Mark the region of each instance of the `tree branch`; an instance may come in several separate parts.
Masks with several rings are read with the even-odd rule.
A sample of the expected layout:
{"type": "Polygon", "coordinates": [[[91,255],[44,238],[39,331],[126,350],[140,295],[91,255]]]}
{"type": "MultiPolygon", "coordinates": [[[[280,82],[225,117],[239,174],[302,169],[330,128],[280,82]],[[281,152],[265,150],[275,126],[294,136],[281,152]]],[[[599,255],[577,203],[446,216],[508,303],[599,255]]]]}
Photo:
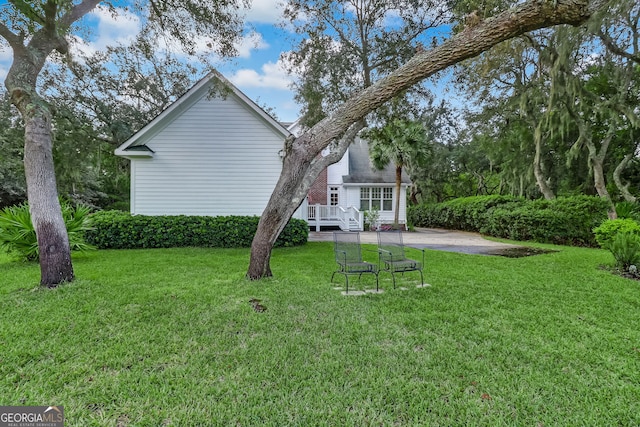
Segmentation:
{"type": "Polygon", "coordinates": [[[23,48],[23,39],[19,36],[11,31],[4,23],[0,22],[0,37],[4,38],[9,44],[13,49],[19,48],[23,48]]]}
{"type": "Polygon", "coordinates": [[[13,4],[15,9],[21,13],[29,20],[35,21],[41,25],[45,26],[45,19],[37,13],[33,7],[24,0],[9,0],[9,3],[13,4]]]}
{"type": "Polygon", "coordinates": [[[362,120],[351,126],[342,138],[336,142],[335,148],[331,150],[327,156],[317,158],[312,163],[310,170],[310,174],[314,174],[316,171],[318,174],[328,166],[337,162],[343,157],[346,151],[361,130],[365,127],[365,122],[362,120]]]}
{"type": "Polygon", "coordinates": [[[92,11],[102,0],[83,0],[82,2],[76,5],[69,11],[61,17],[60,21],[60,25],[66,28],[70,27],[73,23],[80,19],[88,13],[92,11]]]}
{"type": "Polygon", "coordinates": [[[636,63],[636,64],[640,64],[640,57],[639,55],[627,52],[623,49],[616,45],[612,38],[607,34],[600,29],[599,29],[597,33],[599,37],[602,41],[608,50],[617,55],[625,58],[636,63]]]}

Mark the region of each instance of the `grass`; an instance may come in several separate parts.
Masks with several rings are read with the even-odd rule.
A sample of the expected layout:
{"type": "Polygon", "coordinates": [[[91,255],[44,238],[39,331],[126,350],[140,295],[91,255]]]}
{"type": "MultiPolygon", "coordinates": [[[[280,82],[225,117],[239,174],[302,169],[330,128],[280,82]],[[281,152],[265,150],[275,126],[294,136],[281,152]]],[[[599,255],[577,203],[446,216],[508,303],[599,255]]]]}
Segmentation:
{"type": "Polygon", "coordinates": [[[430,288],[416,289],[410,277],[402,280],[409,290],[392,289],[386,276],[381,282],[386,293],[345,298],[328,282],[334,267],[331,243],[309,243],[304,247],[275,250],[272,261],[275,278],[255,283],[244,280],[249,250],[191,249],[104,251],[73,255],[77,281],[52,290],[40,289],[38,265],[14,263],[0,255],[0,403],[6,405],[64,405],[68,426],[199,426],[208,425],[325,426],[414,425],[437,426],[627,426],[640,425],[640,284],[597,268],[614,262],[610,254],[601,250],[544,246],[560,252],[515,259],[429,251],[426,272],[430,288]],[[268,311],[258,314],[248,300],[258,298],[268,311]]]}

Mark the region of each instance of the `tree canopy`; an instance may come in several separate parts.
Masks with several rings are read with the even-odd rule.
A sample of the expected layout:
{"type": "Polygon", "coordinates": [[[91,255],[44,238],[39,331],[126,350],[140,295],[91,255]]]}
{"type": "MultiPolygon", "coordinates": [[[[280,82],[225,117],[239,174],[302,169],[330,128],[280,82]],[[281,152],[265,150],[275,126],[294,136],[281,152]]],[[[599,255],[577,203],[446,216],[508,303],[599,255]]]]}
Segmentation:
{"type": "MultiPolygon", "coordinates": [[[[466,92],[475,97],[481,110],[470,123],[481,123],[474,136],[478,142],[482,134],[496,144],[477,145],[477,150],[486,150],[506,187],[521,195],[531,179],[535,179],[538,194],[551,199],[557,194],[594,193],[608,201],[612,207],[615,199],[636,200],[629,190],[637,155],[638,103],[638,23],[640,7],[637,2],[623,0],[612,2],[595,16],[586,28],[557,27],[533,32],[505,42],[495,48],[490,55],[481,55],[459,67],[459,80],[466,92]],[[615,195],[610,193],[615,185],[615,195]]],[[[536,191],[527,190],[528,195],[536,196],[536,191]]]]}

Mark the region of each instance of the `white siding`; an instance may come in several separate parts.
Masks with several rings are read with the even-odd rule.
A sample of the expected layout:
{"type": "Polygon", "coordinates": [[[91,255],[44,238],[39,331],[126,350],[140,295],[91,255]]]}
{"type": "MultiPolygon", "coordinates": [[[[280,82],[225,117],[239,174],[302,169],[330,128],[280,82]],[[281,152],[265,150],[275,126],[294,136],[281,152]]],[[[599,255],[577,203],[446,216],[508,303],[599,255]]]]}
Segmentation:
{"type": "MultiPolygon", "coordinates": [[[[361,186],[355,185],[345,186],[346,193],[345,206],[354,206],[360,210],[360,190],[361,186]]],[[[407,186],[403,185],[401,188],[399,219],[401,223],[406,223],[407,199],[406,194],[407,186]]],[[[387,223],[393,222],[394,218],[394,211],[380,211],[380,221],[387,223]]],[[[393,194],[393,209],[395,209],[396,193],[395,187],[394,185],[393,194]]],[[[381,185],[370,184],[372,185],[362,185],[368,187],[379,186],[381,185]]]]}
{"type": "Polygon", "coordinates": [[[155,152],[152,159],[132,159],[131,211],[136,214],[157,215],[261,215],[276,184],[282,165],[278,152],[283,146],[283,135],[271,127],[254,111],[232,94],[223,99],[209,97],[206,90],[184,111],[144,143],[155,152]]]}
{"type": "Polygon", "coordinates": [[[343,184],[343,176],[348,175],[349,173],[349,152],[348,149],[341,159],[341,160],[327,167],[327,186],[338,186],[343,184]]]}
{"type": "Polygon", "coordinates": [[[344,200],[344,206],[352,206],[360,210],[360,186],[347,186],[343,188],[345,189],[346,197],[344,200]]]}

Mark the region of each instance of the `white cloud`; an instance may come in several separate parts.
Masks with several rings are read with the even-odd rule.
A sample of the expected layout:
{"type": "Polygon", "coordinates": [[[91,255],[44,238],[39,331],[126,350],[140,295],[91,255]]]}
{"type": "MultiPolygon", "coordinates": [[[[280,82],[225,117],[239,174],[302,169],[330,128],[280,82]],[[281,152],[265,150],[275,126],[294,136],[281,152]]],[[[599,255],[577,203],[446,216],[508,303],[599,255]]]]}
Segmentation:
{"type": "Polygon", "coordinates": [[[259,33],[254,31],[247,35],[242,38],[235,46],[238,52],[238,56],[242,58],[250,58],[252,50],[258,50],[265,49],[269,48],[269,44],[264,40],[263,36],[259,33]]]}
{"type": "Polygon", "coordinates": [[[250,88],[254,87],[261,88],[268,88],[282,90],[289,90],[289,86],[292,81],[292,77],[288,75],[280,59],[277,63],[269,62],[263,64],[259,72],[252,69],[243,69],[239,70],[228,78],[233,84],[241,88],[250,88]]]}
{"type": "MultiPolygon", "coordinates": [[[[237,51],[237,57],[245,59],[251,58],[252,51],[266,49],[270,47],[261,34],[254,31],[245,35],[233,45],[237,51]]],[[[194,44],[194,54],[200,56],[208,56],[209,53],[214,52],[219,48],[219,44],[215,39],[207,37],[198,37],[191,40],[194,44]]],[[[158,39],[157,44],[160,49],[168,51],[180,56],[187,55],[179,42],[167,36],[158,39]]],[[[215,62],[224,59],[217,57],[214,53],[210,58],[215,62]]]]}
{"type": "Polygon", "coordinates": [[[90,15],[98,21],[97,28],[97,38],[92,44],[100,50],[113,44],[130,42],[137,35],[141,28],[140,18],[134,14],[123,9],[116,9],[114,13],[102,6],[98,6],[90,15]]]}
{"type": "Polygon", "coordinates": [[[109,46],[114,46],[120,44],[127,44],[131,42],[139,32],[141,28],[141,23],[139,17],[123,9],[117,9],[113,12],[102,6],[97,6],[88,16],[89,19],[95,21],[95,26],[92,30],[92,36],[90,40],[84,39],[73,34],[69,38],[70,42],[74,49],[88,56],[96,52],[105,50],[109,46]]]}
{"type": "Polygon", "coordinates": [[[253,0],[249,8],[245,10],[244,15],[246,21],[252,23],[262,23],[271,24],[278,23],[282,18],[282,13],[284,8],[284,4],[283,0],[253,0]]]}
{"type": "Polygon", "coordinates": [[[13,60],[13,55],[12,51],[9,46],[4,44],[0,43],[0,83],[4,81],[13,60]]]}
{"type": "Polygon", "coordinates": [[[0,45],[0,62],[4,63],[7,62],[11,62],[13,58],[13,54],[12,51],[8,45],[0,45]]]}

